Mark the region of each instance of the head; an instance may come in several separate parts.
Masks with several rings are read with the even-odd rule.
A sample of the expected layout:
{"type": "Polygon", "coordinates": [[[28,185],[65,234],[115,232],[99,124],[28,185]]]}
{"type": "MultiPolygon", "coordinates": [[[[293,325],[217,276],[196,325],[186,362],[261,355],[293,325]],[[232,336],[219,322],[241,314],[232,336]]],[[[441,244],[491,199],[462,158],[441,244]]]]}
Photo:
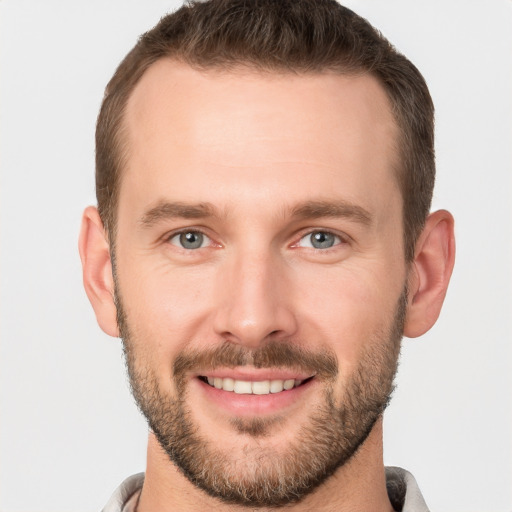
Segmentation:
{"type": "Polygon", "coordinates": [[[226,0],[213,2],[190,2],[174,13],[165,17],[151,30],[141,36],[138,42],[121,63],[107,87],[98,120],[96,136],[96,188],[99,212],[114,245],[119,188],[128,153],[123,121],[128,98],[150,65],[161,59],[173,59],[199,69],[229,70],[242,67],[269,73],[312,74],[331,72],[346,76],[369,75],[376,79],[387,95],[399,133],[397,139],[395,171],[403,202],[403,234],[406,259],[412,261],[416,241],[422,229],[430,207],[435,179],[434,138],[434,108],[426,83],[418,69],[365,20],[334,0],[267,1],[251,2],[226,0]]]}
{"type": "Polygon", "coordinates": [[[121,64],[107,88],[97,128],[97,209],[86,209],[80,243],[86,288],[101,327],[110,335],[122,335],[133,393],[170,465],[197,487],[223,501],[250,506],[277,506],[306,499],[321,484],[379,461],[379,422],[391,394],[402,335],[418,336],[430,328],[438,316],[453,264],[453,223],[447,211],[428,215],[434,176],[432,106],[425,83],[416,69],[368,24],[350,11],[331,1],[219,1],[186,5],[143,36],[121,64]]]}

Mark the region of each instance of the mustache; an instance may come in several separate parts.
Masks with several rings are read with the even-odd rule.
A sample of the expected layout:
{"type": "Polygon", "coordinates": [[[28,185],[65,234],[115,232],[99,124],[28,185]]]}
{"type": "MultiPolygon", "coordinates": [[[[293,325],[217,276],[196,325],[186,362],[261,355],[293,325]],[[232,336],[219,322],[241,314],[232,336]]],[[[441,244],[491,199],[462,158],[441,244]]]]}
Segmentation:
{"type": "Polygon", "coordinates": [[[338,362],[334,353],[325,349],[314,352],[290,343],[281,341],[272,341],[256,349],[252,349],[229,342],[209,349],[183,352],[176,357],[173,366],[174,377],[180,381],[187,373],[212,370],[222,367],[232,368],[251,365],[257,368],[272,368],[289,369],[313,374],[318,377],[328,380],[335,379],[338,374],[338,362]]]}

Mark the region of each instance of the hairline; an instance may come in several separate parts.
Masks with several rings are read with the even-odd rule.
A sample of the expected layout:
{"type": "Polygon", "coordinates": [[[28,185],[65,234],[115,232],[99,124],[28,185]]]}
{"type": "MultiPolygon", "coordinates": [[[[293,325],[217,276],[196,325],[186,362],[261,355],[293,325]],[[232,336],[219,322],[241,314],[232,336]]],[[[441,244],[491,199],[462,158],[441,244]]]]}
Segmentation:
{"type": "Polygon", "coordinates": [[[256,74],[262,76],[317,76],[329,74],[348,77],[369,76],[375,80],[387,98],[389,111],[395,124],[397,131],[392,142],[394,151],[391,160],[391,171],[395,177],[402,201],[402,226],[404,250],[407,255],[405,222],[404,221],[405,207],[404,195],[405,191],[404,182],[406,149],[405,144],[407,135],[399,111],[396,107],[393,98],[382,82],[381,78],[375,72],[358,67],[352,69],[347,66],[326,66],[315,69],[302,70],[295,66],[288,66],[284,63],[280,66],[272,66],[257,62],[227,60],[223,62],[218,61],[210,64],[196,62],[179,55],[162,55],[149,63],[131,86],[122,96],[122,106],[119,110],[119,122],[114,135],[115,141],[114,159],[117,167],[115,190],[110,207],[108,222],[105,226],[112,253],[115,254],[115,244],[117,232],[119,199],[122,183],[123,170],[127,168],[129,157],[129,130],[127,124],[127,112],[131,98],[143,78],[147,74],[148,70],[161,61],[167,60],[179,64],[184,64],[195,70],[205,73],[212,73],[236,75],[256,74]]]}

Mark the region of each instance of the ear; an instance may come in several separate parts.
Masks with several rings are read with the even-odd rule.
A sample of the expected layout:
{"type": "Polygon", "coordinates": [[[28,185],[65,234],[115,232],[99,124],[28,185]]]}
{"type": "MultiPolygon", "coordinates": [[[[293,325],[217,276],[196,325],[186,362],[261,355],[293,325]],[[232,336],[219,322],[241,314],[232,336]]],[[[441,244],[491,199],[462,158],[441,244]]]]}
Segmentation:
{"type": "Polygon", "coordinates": [[[114,300],[114,284],[108,239],[98,212],[95,207],[90,206],[83,212],[79,243],[79,249],[83,270],[83,281],[85,290],[93,308],[99,325],[103,331],[111,336],[119,337],[119,331],[117,323],[116,308],[114,300]]]}
{"type": "Polygon", "coordinates": [[[429,215],[422,232],[416,245],[416,250],[409,276],[409,295],[408,306],[404,329],[404,335],[408,337],[417,337],[428,331],[435,323],[440,313],[453,268],[455,255],[454,221],[452,215],[443,209],[429,215]]]}

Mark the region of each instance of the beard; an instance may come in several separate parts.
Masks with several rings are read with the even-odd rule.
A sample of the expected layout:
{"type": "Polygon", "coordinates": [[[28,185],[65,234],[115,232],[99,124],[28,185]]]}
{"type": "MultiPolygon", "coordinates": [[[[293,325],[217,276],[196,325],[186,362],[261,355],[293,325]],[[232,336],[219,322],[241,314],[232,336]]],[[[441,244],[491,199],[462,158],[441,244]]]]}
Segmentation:
{"type": "Polygon", "coordinates": [[[365,441],[390,401],[397,367],[407,302],[407,290],[403,290],[389,327],[365,341],[359,362],[350,378],[336,388],[338,365],[335,354],[325,350],[315,352],[284,341],[271,341],[254,350],[227,342],[206,351],[184,351],[177,356],[173,365],[173,377],[176,393],[172,395],[162,390],[151,367],[143,365],[142,340],[132,336],[127,317],[117,294],[116,299],[118,318],[130,383],[135,400],[159,443],[172,462],[195,486],[226,503],[256,507],[278,507],[299,501],[312,492],[351,459],[365,441]],[[187,375],[194,370],[249,365],[261,368],[285,368],[305,371],[324,383],[321,404],[312,410],[294,440],[276,448],[257,442],[258,438],[268,437],[281,418],[234,418],[231,423],[235,433],[241,437],[242,456],[237,458],[201,434],[187,402],[187,375]],[[246,443],[248,435],[254,442],[246,443]]]}

